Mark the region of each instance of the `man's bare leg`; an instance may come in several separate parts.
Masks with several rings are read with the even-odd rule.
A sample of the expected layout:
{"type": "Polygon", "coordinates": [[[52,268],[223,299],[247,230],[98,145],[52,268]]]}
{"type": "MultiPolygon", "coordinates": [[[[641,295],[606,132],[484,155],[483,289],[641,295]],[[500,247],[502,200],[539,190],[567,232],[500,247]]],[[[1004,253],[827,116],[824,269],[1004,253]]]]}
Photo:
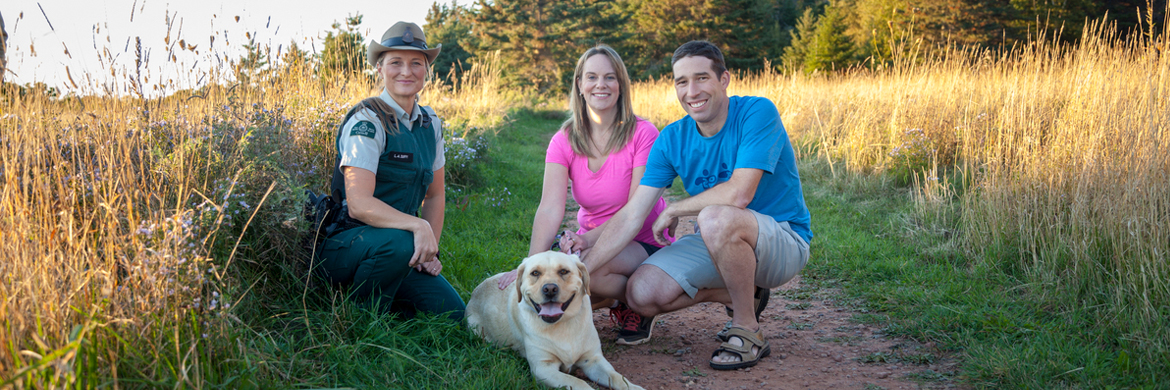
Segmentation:
{"type": "MultiPolygon", "coordinates": [[[[749,211],[729,206],[711,206],[704,209],[699,215],[700,233],[727,289],[733,311],[732,325],[755,332],[759,329],[759,323],[755,316],[754,298],[756,265],[757,261],[754,251],[758,234],[758,225],[754,215],[749,211]]],[[[729,353],[724,353],[712,358],[713,362],[740,362],[740,356],[729,353]]],[[[727,341],[735,345],[743,345],[744,341],[737,337],[733,337],[727,341]]]]}
{"type": "Polygon", "coordinates": [[[730,305],[731,301],[726,289],[700,289],[692,299],[671,276],[657,266],[649,265],[638,268],[630,278],[627,287],[627,304],[637,313],[644,316],[650,316],[673,311],[688,307],[701,302],[718,302],[730,305]]]}
{"type": "MultiPolygon", "coordinates": [[[[694,298],[689,297],[672,277],[656,266],[639,267],[630,278],[627,287],[627,295],[631,308],[643,315],[655,315],[688,307],[701,302],[716,302],[731,306],[739,313],[738,307],[733,305],[733,300],[728,289],[699,289],[694,298]]],[[[739,276],[731,280],[737,284],[726,284],[730,286],[736,286],[743,297],[744,312],[751,313],[742,320],[733,320],[733,324],[747,326],[758,327],[754,314],[754,282],[755,264],[754,245],[758,230],[754,217],[750,212],[731,207],[714,206],[706,208],[700,215],[700,229],[703,234],[704,241],[711,253],[718,253],[708,242],[708,230],[715,230],[723,228],[720,224],[712,224],[708,227],[704,225],[702,217],[708,214],[706,210],[714,208],[724,208],[743,212],[749,220],[751,231],[743,234],[751,238],[745,253],[726,253],[713,257],[721,276],[727,274],[739,276]],[[722,263],[735,269],[725,271],[725,267],[720,267],[720,261],[726,258],[732,259],[722,263]]],[[[715,217],[726,216],[726,213],[710,213],[715,217]]],[[[712,238],[720,238],[712,233],[712,238]]],[[[724,276],[725,283],[729,280],[724,276]]]]}
{"type": "MultiPolygon", "coordinates": [[[[627,288],[627,302],[635,311],[644,316],[649,316],[681,309],[702,302],[719,302],[730,306],[734,311],[732,325],[752,331],[759,330],[759,324],[755,317],[754,303],[756,260],[754,250],[759,229],[754,215],[749,211],[729,206],[709,206],[699,213],[698,221],[702,238],[727,289],[700,289],[692,299],[671,276],[656,266],[641,267],[630,277],[627,288]]],[[[739,356],[732,354],[723,354],[712,359],[717,362],[739,362],[739,356]]],[[[743,341],[734,336],[729,343],[742,345],[743,341]]]]}

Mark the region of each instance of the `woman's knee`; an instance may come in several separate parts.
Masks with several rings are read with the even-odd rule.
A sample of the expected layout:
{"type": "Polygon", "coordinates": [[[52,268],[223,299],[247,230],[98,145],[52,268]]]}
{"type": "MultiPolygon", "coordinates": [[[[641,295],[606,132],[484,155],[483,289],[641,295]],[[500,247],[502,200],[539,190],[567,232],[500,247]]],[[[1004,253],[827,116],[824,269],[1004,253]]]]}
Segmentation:
{"type": "Polygon", "coordinates": [[[674,281],[660,269],[652,266],[641,267],[628,279],[626,289],[627,304],[637,312],[649,311],[648,309],[662,305],[660,292],[662,291],[663,275],[669,282],[674,283],[674,281]]]}
{"type": "Polygon", "coordinates": [[[400,269],[407,267],[414,252],[413,239],[412,233],[397,229],[368,228],[352,240],[351,250],[347,251],[349,256],[357,256],[361,259],[357,265],[359,269],[378,274],[391,274],[398,275],[400,269]]]}
{"type": "Polygon", "coordinates": [[[437,302],[434,308],[430,310],[436,313],[446,315],[451,320],[457,322],[463,319],[465,315],[466,307],[465,303],[456,295],[454,299],[437,302]]]}
{"type": "Polygon", "coordinates": [[[417,310],[430,313],[445,315],[455,321],[462,319],[466,308],[465,303],[450,283],[444,277],[412,273],[404,281],[397,292],[395,299],[410,302],[417,310]]]}

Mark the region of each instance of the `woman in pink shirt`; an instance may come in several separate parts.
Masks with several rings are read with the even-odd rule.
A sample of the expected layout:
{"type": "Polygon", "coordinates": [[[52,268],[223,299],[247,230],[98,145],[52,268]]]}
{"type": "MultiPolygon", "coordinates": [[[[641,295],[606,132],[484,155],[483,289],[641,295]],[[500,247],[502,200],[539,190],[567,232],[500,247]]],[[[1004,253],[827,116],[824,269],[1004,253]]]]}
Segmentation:
{"type": "MultiPolygon", "coordinates": [[[[572,115],[552,138],[547,151],[542,197],[534,219],[529,256],[545,251],[553,244],[565,213],[567,190],[571,181],[573,198],[581,206],[576,216],[581,229],[575,232],[565,231],[560,237],[560,246],[563,252],[575,253],[589,250],[611,217],[625,205],[642,177],[651,147],[658,134],[656,126],[633,115],[629,76],[620,57],[610,46],[600,45],[587,50],[578,61],[569,100],[572,115]]],[[[611,302],[611,315],[620,326],[617,344],[636,345],[649,340],[655,318],[644,318],[624,305],[627,278],[653,253],[661,247],[653,237],[652,224],[667,204],[661,197],[633,242],[628,243],[620,254],[607,263],[589,265],[591,300],[596,303],[611,302]]]]}

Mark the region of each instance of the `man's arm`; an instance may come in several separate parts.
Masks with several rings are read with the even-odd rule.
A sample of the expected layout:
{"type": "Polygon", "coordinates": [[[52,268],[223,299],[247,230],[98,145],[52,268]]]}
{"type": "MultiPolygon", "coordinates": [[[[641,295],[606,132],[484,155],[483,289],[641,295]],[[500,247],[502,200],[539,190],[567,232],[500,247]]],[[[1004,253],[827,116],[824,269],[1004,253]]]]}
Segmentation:
{"type": "Polygon", "coordinates": [[[694,216],[707,207],[713,205],[726,205],[744,209],[753,199],[764,170],[749,168],[740,168],[734,170],[730,179],[696,195],[670,204],[660,215],[653,225],[654,235],[661,244],[665,241],[663,231],[675,225],[679,217],[694,216]]]}
{"type": "MultiPolygon", "coordinates": [[[[581,251],[590,248],[597,242],[605,227],[610,223],[608,219],[606,222],[580,236],[577,236],[577,239],[584,242],[575,242],[572,248],[562,248],[568,249],[570,253],[580,250],[581,251]]],[[[643,165],[634,167],[632,171],[632,178],[629,192],[627,196],[627,203],[632,199],[647,168],[643,165]]]]}
{"type": "Polygon", "coordinates": [[[640,185],[634,192],[628,203],[619,210],[604,226],[600,236],[583,261],[590,270],[600,267],[612,260],[627,244],[631,242],[643,225],[646,218],[663,193],[665,189],[640,185]]]}

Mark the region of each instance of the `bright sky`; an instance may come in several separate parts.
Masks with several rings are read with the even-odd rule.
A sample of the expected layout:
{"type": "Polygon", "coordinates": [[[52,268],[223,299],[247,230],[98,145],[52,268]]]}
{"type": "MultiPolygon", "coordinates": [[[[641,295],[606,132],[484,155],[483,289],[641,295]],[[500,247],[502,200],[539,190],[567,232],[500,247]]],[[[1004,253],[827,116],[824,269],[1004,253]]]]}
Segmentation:
{"type": "Polygon", "coordinates": [[[446,3],[450,0],[400,0],[378,1],[339,0],[317,1],[233,0],[3,0],[0,9],[8,35],[8,73],[4,80],[19,83],[42,82],[58,88],[64,93],[88,94],[101,92],[100,85],[116,85],[112,81],[123,77],[110,76],[111,68],[121,74],[135,67],[135,37],[141,37],[144,54],[148,55],[143,74],[150,79],[143,84],[151,85],[165,79],[175,79],[174,84],[186,88],[195,86],[210,67],[241,55],[247,34],[254,35],[259,45],[269,45],[274,53],[295,41],[299,47],[310,52],[322,50],[324,37],[334,22],[344,23],[346,17],[360,12],[363,16],[359,29],[367,41],[377,38],[396,21],[402,20],[424,25],[427,12],[434,1],[446,3]],[[176,43],[181,39],[197,48],[193,51],[180,49],[176,43]],[[66,68],[79,87],[74,88],[68,79],[66,68]],[[168,19],[172,20],[168,45],[168,19]],[[169,61],[169,51],[173,51],[176,59],[169,61]]]}

